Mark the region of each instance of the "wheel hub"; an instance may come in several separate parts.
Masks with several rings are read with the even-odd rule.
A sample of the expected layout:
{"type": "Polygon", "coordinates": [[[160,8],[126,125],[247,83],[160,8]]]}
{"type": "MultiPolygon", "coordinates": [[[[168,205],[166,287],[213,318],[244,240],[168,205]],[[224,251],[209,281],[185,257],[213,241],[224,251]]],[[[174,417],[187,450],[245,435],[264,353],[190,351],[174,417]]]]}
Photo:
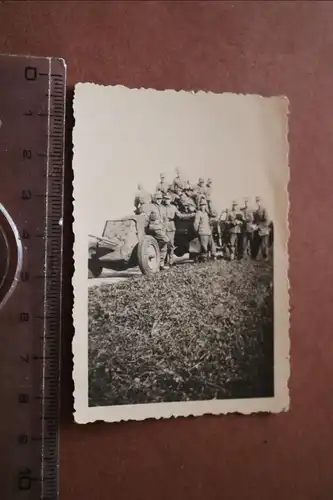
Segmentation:
{"type": "Polygon", "coordinates": [[[153,270],[157,268],[157,256],[156,251],[153,245],[150,245],[147,250],[148,263],[149,267],[149,268],[153,270]]]}

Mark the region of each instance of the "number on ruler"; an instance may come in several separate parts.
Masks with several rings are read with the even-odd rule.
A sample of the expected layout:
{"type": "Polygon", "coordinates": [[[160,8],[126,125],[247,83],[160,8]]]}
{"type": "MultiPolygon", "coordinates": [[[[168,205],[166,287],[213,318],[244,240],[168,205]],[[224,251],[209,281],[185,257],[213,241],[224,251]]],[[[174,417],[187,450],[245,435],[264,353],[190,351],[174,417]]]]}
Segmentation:
{"type": "Polygon", "coordinates": [[[25,312],[21,312],[20,315],[20,322],[28,322],[30,318],[29,313],[25,312]]]}
{"type": "Polygon", "coordinates": [[[34,67],[29,66],[25,67],[25,79],[29,81],[35,81],[37,78],[37,68],[35,67],[34,67]]]}
{"type": "Polygon", "coordinates": [[[28,149],[23,149],[22,155],[23,157],[23,159],[27,160],[31,160],[32,158],[32,151],[28,149]]]}
{"type": "Polygon", "coordinates": [[[23,200],[27,200],[31,199],[32,195],[30,190],[22,190],[21,196],[23,200]]]}
{"type": "Polygon", "coordinates": [[[19,473],[18,484],[18,489],[26,491],[31,489],[31,485],[32,481],[31,474],[32,474],[30,469],[26,467],[25,469],[20,471],[19,473]]]}
{"type": "Polygon", "coordinates": [[[19,395],[19,403],[22,404],[26,404],[30,402],[29,395],[30,394],[22,393],[20,394],[19,395]]]}
{"type": "Polygon", "coordinates": [[[24,445],[28,444],[28,435],[26,434],[20,434],[18,437],[18,442],[20,445],[24,445]]]}

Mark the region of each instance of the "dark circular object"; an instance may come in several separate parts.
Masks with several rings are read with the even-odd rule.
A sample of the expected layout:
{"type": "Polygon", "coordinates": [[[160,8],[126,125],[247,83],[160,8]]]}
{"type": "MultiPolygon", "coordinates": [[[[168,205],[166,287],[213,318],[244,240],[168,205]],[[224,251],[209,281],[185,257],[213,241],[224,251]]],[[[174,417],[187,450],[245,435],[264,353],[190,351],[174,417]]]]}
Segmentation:
{"type": "Polygon", "coordinates": [[[13,292],[17,283],[22,264],[22,247],[18,231],[12,219],[4,207],[0,202],[0,308],[3,306],[13,292]]]}
{"type": "Polygon", "coordinates": [[[139,242],[137,254],[138,260],[138,264],[140,269],[143,274],[153,274],[159,271],[160,265],[160,252],[158,244],[156,240],[151,236],[146,236],[139,242]]]}

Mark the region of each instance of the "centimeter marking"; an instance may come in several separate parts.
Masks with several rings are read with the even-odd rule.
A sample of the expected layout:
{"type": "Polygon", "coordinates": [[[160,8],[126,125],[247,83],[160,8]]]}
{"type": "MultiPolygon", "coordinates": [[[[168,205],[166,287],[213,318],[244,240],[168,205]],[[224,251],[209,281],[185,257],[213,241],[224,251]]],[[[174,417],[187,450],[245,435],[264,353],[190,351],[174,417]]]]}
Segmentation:
{"type": "Polygon", "coordinates": [[[40,303],[38,315],[22,310],[20,314],[20,322],[27,325],[32,322],[41,333],[34,342],[33,352],[20,356],[23,363],[37,364],[36,373],[40,374],[35,378],[31,388],[22,389],[19,395],[19,404],[30,405],[30,409],[34,434],[29,436],[28,429],[18,436],[19,443],[23,446],[30,444],[31,450],[28,466],[22,466],[18,472],[18,491],[25,492],[30,500],[56,500],[59,494],[58,485],[58,420],[60,328],[61,312],[62,258],[63,237],[62,232],[63,204],[65,96],[66,82],[66,73],[54,71],[54,66],[58,66],[61,61],[48,58],[48,71],[38,71],[38,59],[25,68],[25,78],[31,85],[36,83],[36,92],[42,78],[48,88],[40,105],[47,103],[46,111],[27,109],[23,114],[26,120],[26,127],[32,127],[35,120],[45,120],[46,138],[46,151],[23,150],[23,158],[31,162],[31,170],[35,170],[39,164],[43,164],[44,189],[36,191],[33,187],[22,190],[21,197],[25,203],[26,219],[30,229],[21,228],[21,237],[28,254],[30,245],[32,252],[37,240],[42,250],[38,273],[29,271],[29,263],[22,271],[20,280],[29,282],[37,294],[31,299],[40,303]],[[34,216],[30,214],[27,204],[35,202],[43,206],[44,219],[43,230],[34,230],[35,223],[34,216]],[[31,448],[35,444],[35,453],[31,448]]]}

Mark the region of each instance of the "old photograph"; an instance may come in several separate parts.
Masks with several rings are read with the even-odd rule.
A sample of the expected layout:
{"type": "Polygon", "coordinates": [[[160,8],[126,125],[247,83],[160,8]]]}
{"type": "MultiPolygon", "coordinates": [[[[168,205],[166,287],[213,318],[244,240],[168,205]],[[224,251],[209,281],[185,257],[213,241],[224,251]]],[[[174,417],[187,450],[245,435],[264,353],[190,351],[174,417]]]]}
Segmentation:
{"type": "Polygon", "coordinates": [[[289,209],[288,120],[288,100],[285,96],[268,97],[223,93],[141,89],[80,83],[75,87],[74,108],[75,125],[73,134],[74,170],[73,195],[74,265],[73,285],[74,293],[74,415],[76,422],[137,420],[207,414],[277,412],[289,410],[289,349],[288,214],[289,209]]]}

